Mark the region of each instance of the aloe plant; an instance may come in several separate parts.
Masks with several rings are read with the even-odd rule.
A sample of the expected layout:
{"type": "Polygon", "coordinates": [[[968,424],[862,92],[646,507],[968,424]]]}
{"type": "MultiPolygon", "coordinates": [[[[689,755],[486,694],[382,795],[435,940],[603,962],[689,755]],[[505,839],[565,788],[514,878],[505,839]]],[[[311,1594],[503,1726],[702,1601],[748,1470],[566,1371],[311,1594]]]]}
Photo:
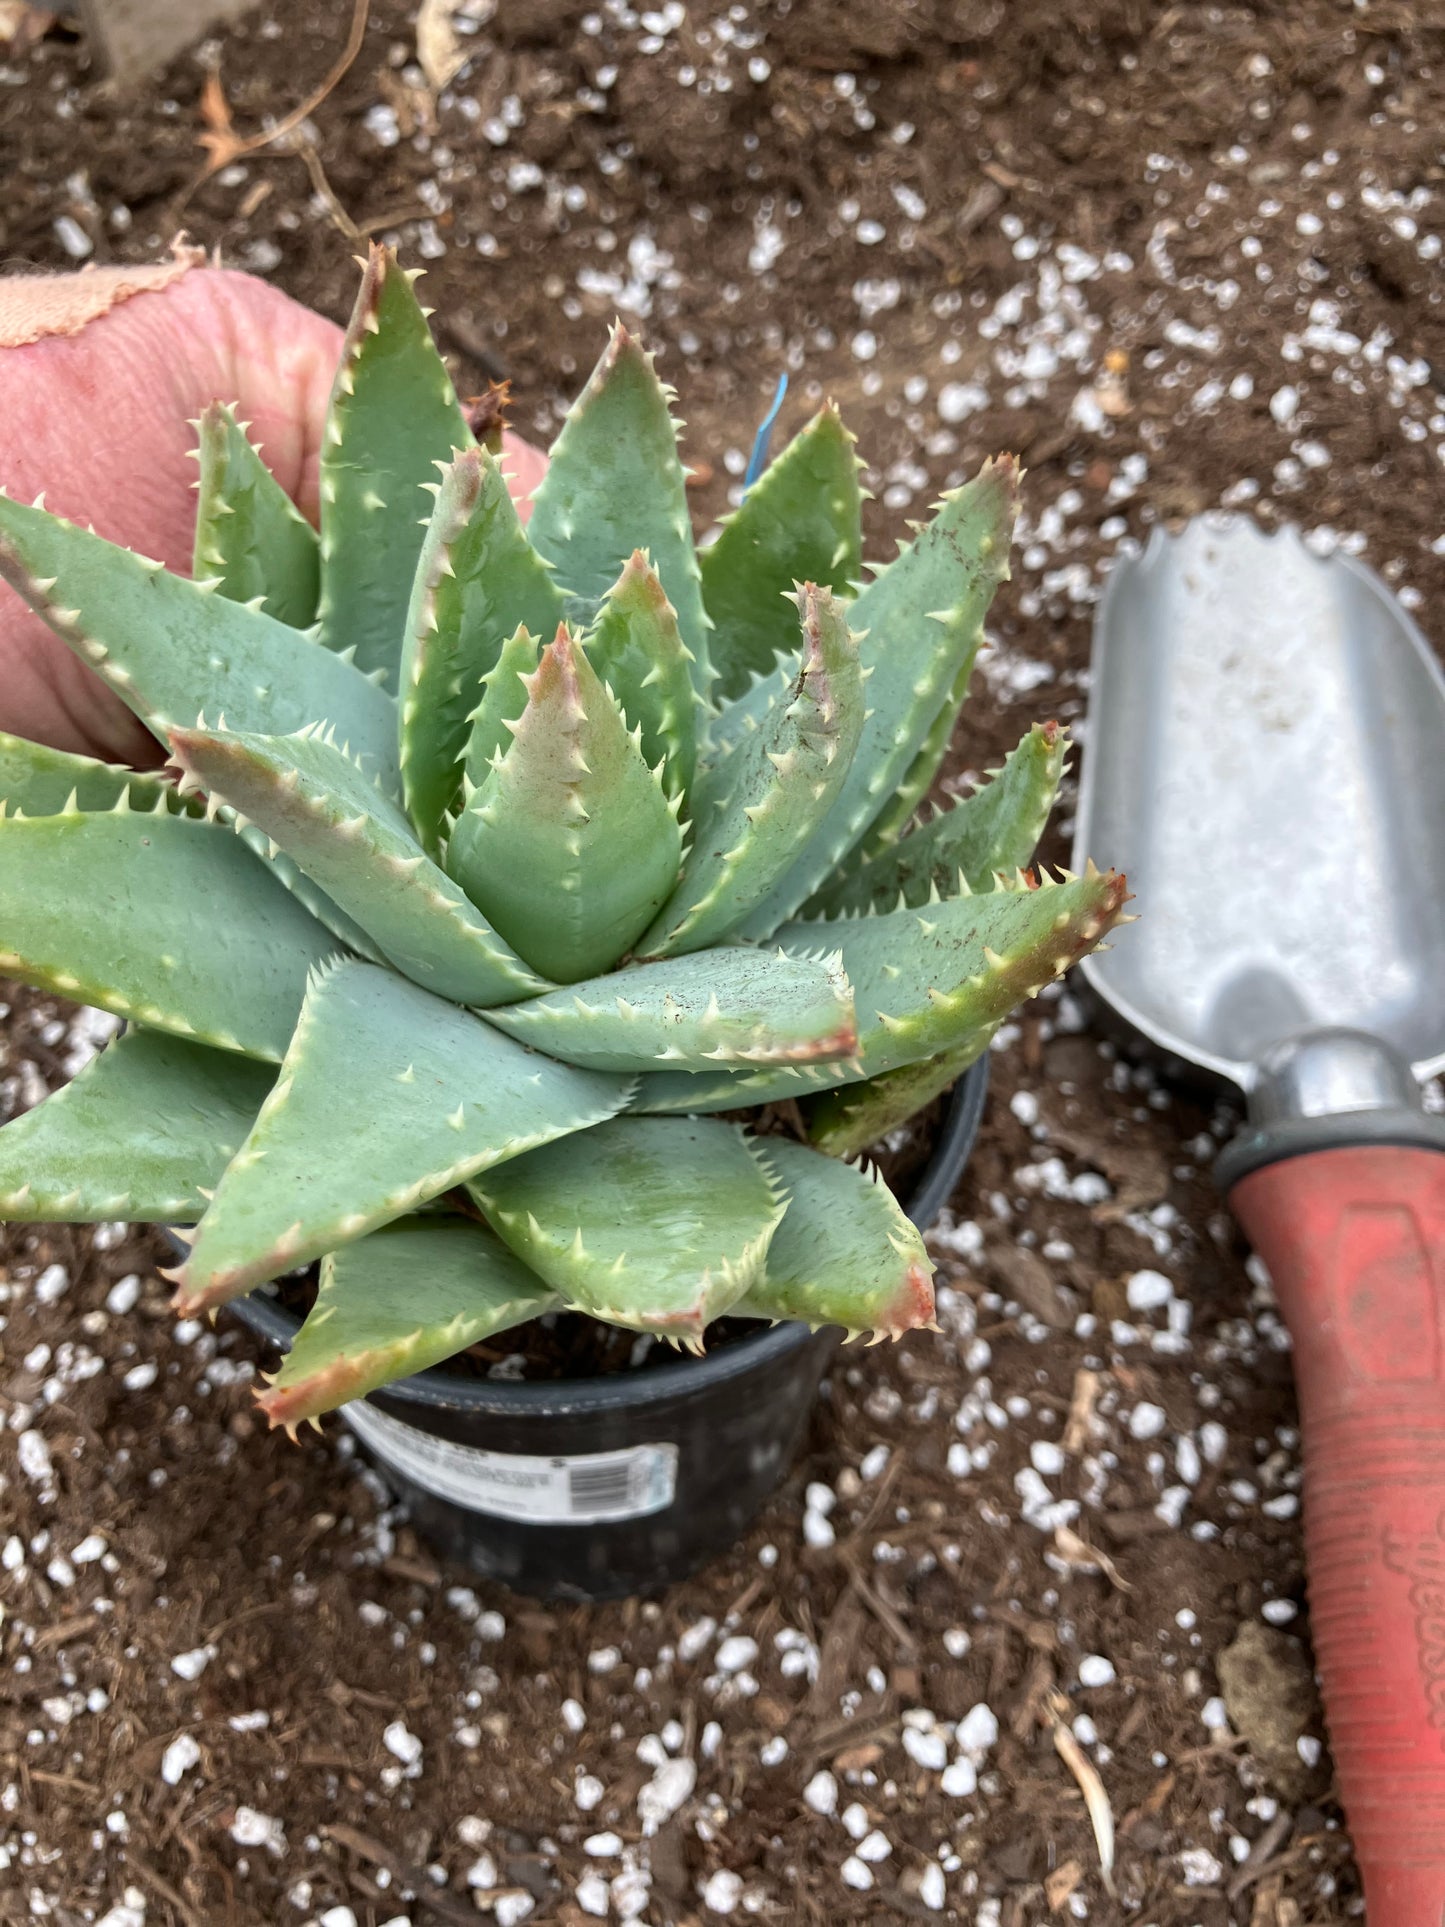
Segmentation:
{"type": "Polygon", "coordinates": [[[1018,472],[1005,456],[939,502],[932,519],[862,582],[858,461],[835,410],[825,407],[750,490],[712,548],[695,549],[668,390],[620,325],[566,421],[524,527],[496,452],[474,440],[404,271],[373,249],[341,358],[322,455],[320,534],[297,516],[226,409],[202,419],[195,573],[189,580],[34,507],[0,497],[0,571],[150,728],[171,761],[156,777],[0,740],[0,970],[122,1016],[128,1028],[76,1081],[0,1131],[0,1212],[10,1219],[124,1219],[194,1225],[175,1300],[191,1315],[319,1258],[317,1303],[262,1407],[288,1426],[548,1309],[567,1306],[695,1348],[722,1312],[894,1335],[933,1317],[923,1241],[859,1153],[959,1075],[1013,1007],[1098,942],[1121,910],[1122,879],[1027,870],[1065,763],[1056,726],[1037,728],[979,790],[909,827],[940,763],[1009,548],[1018,472]],[[790,1098],[815,1143],[752,1134],[727,1114],[790,1098]]]}

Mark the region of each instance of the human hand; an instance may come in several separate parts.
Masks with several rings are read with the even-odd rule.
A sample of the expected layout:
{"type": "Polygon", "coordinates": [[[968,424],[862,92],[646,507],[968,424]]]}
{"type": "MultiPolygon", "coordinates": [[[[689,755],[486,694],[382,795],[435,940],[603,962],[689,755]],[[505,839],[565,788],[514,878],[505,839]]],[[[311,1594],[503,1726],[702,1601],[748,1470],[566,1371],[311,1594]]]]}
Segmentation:
{"type": "MultiPolygon", "coordinates": [[[[313,523],[317,516],[319,451],[330,388],[343,336],[339,328],[261,280],[241,272],[196,266],[157,290],[130,295],[71,334],[55,334],[0,350],[0,485],[27,502],[43,489],[48,508],[189,574],[195,515],[192,420],[212,401],[234,402],[277,479],[313,523]]],[[[161,748],[121,701],[6,585],[0,582],[0,729],[60,748],[145,766],[161,760],[161,748]]],[[[545,470],[545,456],[518,438],[506,436],[512,492],[522,506],[545,470]]]]}

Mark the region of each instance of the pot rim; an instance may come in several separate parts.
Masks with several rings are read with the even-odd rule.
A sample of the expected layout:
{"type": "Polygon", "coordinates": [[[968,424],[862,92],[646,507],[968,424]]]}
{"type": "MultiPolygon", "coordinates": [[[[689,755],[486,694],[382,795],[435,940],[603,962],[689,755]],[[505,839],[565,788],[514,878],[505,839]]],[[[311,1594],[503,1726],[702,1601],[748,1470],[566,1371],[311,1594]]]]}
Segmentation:
{"type": "MultiPolygon", "coordinates": [[[[592,1378],[513,1382],[448,1374],[438,1366],[394,1380],[370,1395],[420,1410],[489,1413],[582,1413],[641,1407],[669,1401],[681,1394],[717,1386],[804,1345],[815,1336],[814,1327],[788,1320],[697,1357],[681,1357],[643,1372],[627,1372],[592,1378]]],[[[989,1078],[988,1050],[955,1083],[939,1135],[905,1213],[920,1230],[928,1230],[947,1201],[973,1150],[985,1105],[989,1078]]],[[[271,1300],[254,1291],[223,1308],[255,1334],[287,1352],[302,1321],[271,1300]]]]}

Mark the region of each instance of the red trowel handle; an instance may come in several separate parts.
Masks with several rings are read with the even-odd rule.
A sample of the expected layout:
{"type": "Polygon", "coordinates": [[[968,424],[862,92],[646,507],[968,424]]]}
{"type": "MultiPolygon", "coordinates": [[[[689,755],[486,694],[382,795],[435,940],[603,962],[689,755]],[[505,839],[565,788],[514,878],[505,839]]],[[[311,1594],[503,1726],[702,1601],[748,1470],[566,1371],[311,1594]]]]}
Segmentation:
{"type": "Polygon", "coordinates": [[[1314,1151],[1265,1165],[1236,1183],[1229,1201],[1270,1273],[1291,1334],[1303,1424],[1306,1538],[1311,1619],[1341,1793],[1364,1877],[1370,1927],[1445,1927],[1445,1151],[1372,1144],[1314,1151]]]}

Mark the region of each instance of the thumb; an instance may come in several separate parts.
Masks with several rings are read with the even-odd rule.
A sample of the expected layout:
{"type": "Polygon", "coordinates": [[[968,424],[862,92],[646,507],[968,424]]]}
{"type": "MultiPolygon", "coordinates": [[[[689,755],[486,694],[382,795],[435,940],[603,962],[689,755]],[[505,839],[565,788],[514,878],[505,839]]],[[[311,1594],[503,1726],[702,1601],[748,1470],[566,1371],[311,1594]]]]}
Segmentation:
{"type": "MultiPolygon", "coordinates": [[[[167,330],[177,351],[176,398],[185,449],[194,441],[187,422],[213,401],[233,403],[273,474],[313,524],[317,521],[319,460],[331,388],[343,338],[340,328],[270,285],[244,272],[201,268],[167,291],[168,310],[154,322],[167,330]]],[[[195,505],[189,500],[184,520],[188,538],[195,505]]]]}
{"type": "MultiPolygon", "coordinates": [[[[122,300],[71,334],[56,334],[0,351],[0,484],[25,501],[45,490],[50,508],[183,573],[189,572],[195,512],[192,420],[212,401],[235,403],[278,481],[313,522],[317,519],[319,460],[332,381],[343,338],[339,328],[266,283],[242,272],[196,266],[165,286],[122,300]]],[[[0,583],[0,727],[58,747],[153,763],[159,754],[148,733],[89,669],[0,583]]],[[[546,458],[509,436],[513,493],[527,494],[540,478],[546,458]]]]}
{"type": "MultiPolygon", "coordinates": [[[[49,334],[0,351],[0,484],[25,501],[44,491],[51,509],[182,573],[189,572],[195,513],[192,419],[212,400],[238,401],[253,420],[280,481],[314,508],[317,459],[340,331],[251,276],[197,267],[84,319],[75,332],[49,334]]],[[[160,753],[149,733],[100,679],[5,586],[0,584],[0,728],[55,746],[124,761],[156,762],[160,753]]],[[[82,295],[79,276],[39,285],[53,308],[82,295]]]]}

